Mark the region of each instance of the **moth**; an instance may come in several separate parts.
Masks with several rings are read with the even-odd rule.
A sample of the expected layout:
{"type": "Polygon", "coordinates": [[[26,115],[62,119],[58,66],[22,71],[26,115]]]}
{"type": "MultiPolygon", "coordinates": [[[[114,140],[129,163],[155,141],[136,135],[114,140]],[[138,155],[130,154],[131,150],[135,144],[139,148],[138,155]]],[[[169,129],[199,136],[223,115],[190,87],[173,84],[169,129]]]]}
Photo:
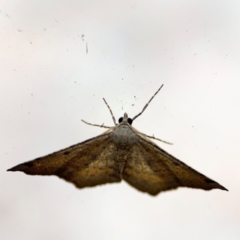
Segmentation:
{"type": "Polygon", "coordinates": [[[20,171],[30,175],[55,175],[72,183],[78,188],[92,187],[98,185],[109,183],[116,183],[124,180],[129,184],[139,190],[147,193],[151,195],[156,195],[161,192],[182,187],[187,187],[208,190],[215,189],[228,190],[218,183],[195,170],[171,155],[162,149],[149,139],[155,139],[167,143],[167,142],[140,132],[132,127],[132,122],[143,113],[149,104],[163,86],[162,85],[143,108],[141,112],[131,119],[126,112],[119,120],[118,125],[110,108],[105,99],[103,99],[110,112],[115,125],[111,128],[104,125],[91,124],[82,120],[86,124],[109,129],[100,135],[85,141],[53,153],[18,165],[7,171],[20,171]]]}

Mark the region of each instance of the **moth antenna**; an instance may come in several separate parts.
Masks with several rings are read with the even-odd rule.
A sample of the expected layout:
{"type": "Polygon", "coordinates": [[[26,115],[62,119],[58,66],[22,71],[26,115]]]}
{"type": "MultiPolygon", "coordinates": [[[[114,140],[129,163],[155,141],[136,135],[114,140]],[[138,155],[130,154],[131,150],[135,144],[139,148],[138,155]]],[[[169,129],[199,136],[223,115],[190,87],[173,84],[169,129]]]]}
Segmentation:
{"type": "Polygon", "coordinates": [[[80,120],[83,122],[88,125],[95,126],[103,128],[107,128],[108,129],[112,127],[104,126],[104,123],[101,125],[89,123],[83,120],[80,120]]]}
{"type": "Polygon", "coordinates": [[[103,99],[109,110],[111,114],[114,124],[117,125],[116,120],[110,107],[104,98],[103,99]]]}
{"type": "Polygon", "coordinates": [[[155,94],[154,94],[148,102],[143,108],[142,111],[133,118],[132,117],[132,121],[133,121],[143,113],[152,100],[157,94],[161,89],[163,86],[163,84],[162,84],[155,94]]]}

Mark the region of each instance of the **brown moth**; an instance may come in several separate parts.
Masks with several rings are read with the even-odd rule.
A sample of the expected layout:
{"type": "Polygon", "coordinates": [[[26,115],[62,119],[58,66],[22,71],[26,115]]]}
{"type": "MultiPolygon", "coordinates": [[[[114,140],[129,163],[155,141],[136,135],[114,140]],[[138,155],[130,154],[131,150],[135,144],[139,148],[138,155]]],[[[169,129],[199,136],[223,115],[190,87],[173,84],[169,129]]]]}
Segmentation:
{"type": "Polygon", "coordinates": [[[7,171],[21,171],[30,175],[55,175],[68,181],[73,183],[78,188],[90,187],[102,184],[109,183],[119,182],[123,179],[132,186],[141,191],[149,193],[151,195],[156,195],[162,191],[174,189],[181,187],[187,187],[207,190],[216,189],[228,190],[223,186],[195,170],[171,155],[162,149],[148,138],[152,138],[167,143],[168,142],[149,136],[138,131],[131,126],[132,122],[143,113],[151,101],[164,85],[162,85],[145,106],[141,112],[131,120],[125,112],[123,117],[119,119],[119,124],[117,124],[112,112],[107,102],[103,99],[107,106],[112,116],[115,126],[109,127],[102,125],[90,124],[82,120],[84,122],[90,125],[108,128],[106,132],[98,136],[48,155],[17,165],[7,171]]]}

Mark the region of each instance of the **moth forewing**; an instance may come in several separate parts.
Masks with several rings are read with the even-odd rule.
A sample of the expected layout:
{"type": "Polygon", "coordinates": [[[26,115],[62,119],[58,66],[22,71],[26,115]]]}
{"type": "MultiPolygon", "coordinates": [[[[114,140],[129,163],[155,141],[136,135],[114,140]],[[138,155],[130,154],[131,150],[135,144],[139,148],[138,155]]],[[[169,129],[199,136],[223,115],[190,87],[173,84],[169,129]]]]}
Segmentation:
{"type": "Polygon", "coordinates": [[[131,126],[132,122],[144,112],[149,104],[163,86],[163,84],[143,108],[144,109],[131,120],[125,112],[123,117],[119,119],[119,124],[117,124],[112,112],[105,99],[103,99],[111,114],[115,126],[111,127],[95,124],[91,124],[82,120],[85,124],[107,128],[109,129],[98,136],[53,153],[18,165],[7,171],[21,171],[30,175],[55,175],[68,181],[73,183],[78,188],[90,187],[102,184],[119,182],[123,179],[140,191],[155,195],[162,191],[170,190],[179,187],[188,187],[209,190],[216,188],[226,190],[223,186],[193,169],[185,164],[162,149],[150,139],[155,139],[170,144],[170,143],[154,137],[149,136],[139,131],[131,126]]]}

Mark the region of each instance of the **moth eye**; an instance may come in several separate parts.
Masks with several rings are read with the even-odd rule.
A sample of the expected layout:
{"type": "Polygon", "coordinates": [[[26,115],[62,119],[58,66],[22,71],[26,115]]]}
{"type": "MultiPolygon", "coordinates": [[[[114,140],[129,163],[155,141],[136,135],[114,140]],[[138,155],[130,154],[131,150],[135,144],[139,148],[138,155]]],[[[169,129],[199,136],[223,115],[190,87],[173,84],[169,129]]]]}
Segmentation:
{"type": "Polygon", "coordinates": [[[128,123],[131,125],[133,121],[131,118],[128,118],[128,123]]]}
{"type": "Polygon", "coordinates": [[[120,117],[118,121],[120,124],[123,120],[123,117],[120,117]]]}

